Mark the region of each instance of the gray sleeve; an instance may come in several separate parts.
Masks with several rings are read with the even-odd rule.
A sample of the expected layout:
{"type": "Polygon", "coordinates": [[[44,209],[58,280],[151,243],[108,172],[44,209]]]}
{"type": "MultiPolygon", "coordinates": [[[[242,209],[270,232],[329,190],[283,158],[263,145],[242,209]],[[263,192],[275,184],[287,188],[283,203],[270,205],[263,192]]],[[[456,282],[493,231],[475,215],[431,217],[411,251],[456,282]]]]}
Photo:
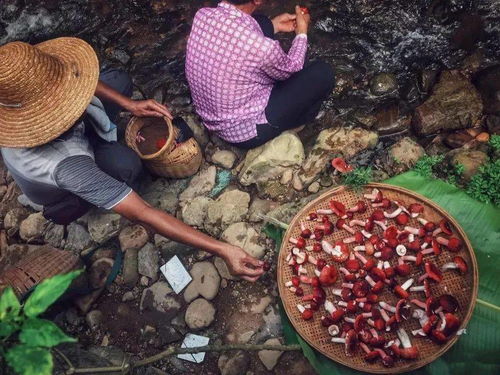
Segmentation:
{"type": "Polygon", "coordinates": [[[132,189],[123,182],[117,180],[106,173],[99,168],[91,157],[82,155],[69,157],[58,164],[55,170],[54,177],[58,187],[66,190],[99,207],[107,209],[111,209],[131,193],[132,189]]]}

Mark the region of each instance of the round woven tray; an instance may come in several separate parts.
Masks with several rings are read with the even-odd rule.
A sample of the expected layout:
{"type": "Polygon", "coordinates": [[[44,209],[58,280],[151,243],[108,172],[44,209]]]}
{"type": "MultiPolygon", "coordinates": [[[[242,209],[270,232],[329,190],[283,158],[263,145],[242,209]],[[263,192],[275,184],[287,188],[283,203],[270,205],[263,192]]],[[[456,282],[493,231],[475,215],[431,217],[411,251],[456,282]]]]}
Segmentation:
{"type": "MultiPolygon", "coordinates": [[[[478,287],[478,269],[474,252],[468,239],[456,221],[441,208],[426,198],[405,189],[385,184],[373,183],[365,186],[364,190],[358,193],[341,187],[328,191],[304,207],[293,219],[284,237],[280,251],[278,263],[278,281],[279,291],[286,313],[292,324],[301,337],[317,350],[329,358],[344,365],[363,372],[392,374],[415,370],[435,360],[447,351],[460,338],[456,335],[443,345],[436,344],[427,338],[413,337],[409,331],[420,328],[416,318],[406,321],[401,325],[411,337],[412,343],[420,348],[420,357],[415,360],[396,360],[393,367],[385,368],[379,360],[373,363],[366,362],[363,358],[364,353],[359,347],[353,356],[346,357],[343,344],[331,343],[327,330],[320,323],[321,316],[326,315],[323,305],[310,321],[303,321],[296,305],[305,303],[285,287],[285,282],[291,280],[293,274],[285,259],[294,246],[288,241],[290,237],[299,238],[301,230],[300,225],[301,221],[311,228],[315,223],[306,220],[306,215],[319,209],[329,209],[329,200],[334,199],[344,203],[346,207],[354,206],[364,193],[370,193],[375,187],[382,191],[385,198],[402,202],[407,206],[412,203],[421,203],[424,207],[424,213],[419,216],[438,223],[444,217],[450,222],[454,236],[462,240],[463,248],[456,254],[444,249],[439,256],[427,255],[424,260],[431,260],[439,267],[448,262],[456,255],[462,256],[469,265],[469,272],[463,276],[454,271],[443,272],[443,280],[440,284],[431,283],[432,295],[451,294],[458,300],[460,307],[456,314],[461,322],[460,328],[466,327],[474,309],[478,287]]],[[[350,236],[346,231],[335,230],[333,234],[325,237],[331,243],[350,236]]],[[[385,288],[379,299],[395,305],[398,299],[393,293],[385,288]]],[[[338,269],[339,265],[326,252],[314,253],[315,257],[324,259],[338,269]]],[[[367,219],[374,210],[368,203],[368,210],[363,214],[355,214],[356,219],[367,219]]],[[[324,288],[328,299],[332,302],[339,299],[331,292],[332,287],[324,288]]],[[[410,298],[424,299],[421,292],[410,293],[410,298]]],[[[307,263],[308,276],[314,276],[314,266],[307,263]]],[[[416,219],[410,219],[408,225],[416,227],[421,226],[416,219]]],[[[417,273],[413,267],[413,271],[407,278],[422,275],[421,271],[417,273]]],[[[386,333],[388,339],[396,338],[396,333],[386,333]]],[[[303,285],[305,295],[311,290],[310,286],[303,285]]],[[[373,233],[382,234],[381,230],[377,225],[373,233]]],[[[340,287],[340,278],[333,287],[340,287]]],[[[307,244],[312,244],[313,240],[307,240],[307,244]]]]}

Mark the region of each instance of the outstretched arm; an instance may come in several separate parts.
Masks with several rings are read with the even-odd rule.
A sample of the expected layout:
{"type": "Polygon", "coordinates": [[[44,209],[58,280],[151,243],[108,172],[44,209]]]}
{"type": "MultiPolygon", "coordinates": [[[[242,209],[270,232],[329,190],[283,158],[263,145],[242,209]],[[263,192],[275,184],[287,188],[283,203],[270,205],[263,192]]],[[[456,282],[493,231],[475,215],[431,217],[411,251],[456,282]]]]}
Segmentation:
{"type": "Polygon", "coordinates": [[[175,241],[183,243],[193,247],[198,248],[219,256],[224,259],[231,273],[244,279],[252,282],[257,280],[263,273],[262,262],[248,255],[243,249],[217,240],[195,229],[172,216],[147,204],[141,197],[133,192],[113,208],[114,211],[133,221],[142,223],[150,227],[156,232],[175,241]]]}
{"type": "Polygon", "coordinates": [[[168,108],[152,99],[146,100],[134,101],[115,90],[103,82],[99,81],[96,88],[95,95],[101,99],[113,102],[120,106],[124,109],[139,117],[161,117],[165,116],[172,120],[172,116],[168,108]]]}

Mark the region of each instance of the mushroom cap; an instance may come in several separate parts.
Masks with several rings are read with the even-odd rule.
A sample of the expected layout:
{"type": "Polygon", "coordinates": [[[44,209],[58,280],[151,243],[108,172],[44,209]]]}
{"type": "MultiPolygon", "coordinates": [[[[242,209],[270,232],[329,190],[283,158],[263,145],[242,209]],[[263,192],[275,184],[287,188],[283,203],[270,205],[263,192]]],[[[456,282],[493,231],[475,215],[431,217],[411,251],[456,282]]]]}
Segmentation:
{"type": "Polygon", "coordinates": [[[417,346],[413,346],[409,348],[400,348],[399,351],[399,356],[405,359],[416,359],[419,355],[419,350],[417,346]]]}
{"type": "Polygon", "coordinates": [[[356,203],[356,207],[359,213],[363,213],[365,212],[367,208],[367,204],[363,200],[360,200],[356,203]]]}
{"type": "Polygon", "coordinates": [[[365,329],[361,329],[358,333],[358,337],[360,341],[366,344],[369,344],[373,337],[369,330],[365,329]]]}
{"type": "Polygon", "coordinates": [[[399,323],[403,321],[403,320],[407,320],[411,315],[411,310],[410,306],[405,299],[400,299],[396,305],[396,311],[395,315],[396,317],[396,321],[399,323]]]}
{"type": "Polygon", "coordinates": [[[437,329],[433,329],[431,333],[432,338],[437,342],[442,344],[442,343],[446,342],[448,338],[446,336],[443,332],[437,329]]]}
{"type": "Polygon", "coordinates": [[[398,225],[405,225],[408,223],[409,219],[409,215],[403,212],[396,216],[395,220],[398,225]]]}
{"type": "Polygon", "coordinates": [[[425,265],[425,270],[429,277],[438,283],[440,283],[442,280],[442,276],[441,272],[434,264],[430,262],[426,262],[425,265]]]}
{"type": "Polygon", "coordinates": [[[463,258],[459,256],[455,256],[453,259],[453,261],[458,268],[462,274],[466,274],[468,270],[468,266],[466,262],[463,258]]]}
{"type": "Polygon", "coordinates": [[[329,204],[331,209],[339,216],[344,216],[346,213],[346,208],[344,204],[338,201],[334,200],[330,200],[329,204]]]}
{"type": "MultiPolygon", "coordinates": [[[[332,159],[331,163],[333,168],[334,168],[341,173],[344,173],[349,172],[353,170],[353,167],[346,163],[344,159],[343,159],[339,157],[332,159]]],[[[305,13],[309,13],[304,11],[304,9],[307,10],[307,8],[301,8],[304,12],[305,13]]]]}
{"type": "Polygon", "coordinates": [[[407,244],[407,248],[413,251],[420,251],[422,245],[420,239],[417,238],[407,244]]]}
{"type": "Polygon", "coordinates": [[[365,297],[368,293],[370,288],[368,283],[364,280],[359,280],[354,283],[352,291],[355,296],[355,297],[360,298],[365,297]]]}
{"type": "Polygon", "coordinates": [[[442,307],[444,312],[449,313],[453,313],[457,311],[459,306],[458,302],[455,297],[449,294],[444,294],[439,297],[439,303],[441,307],[442,307]]]}
{"type": "Polygon", "coordinates": [[[451,227],[448,221],[444,218],[440,221],[439,225],[442,232],[448,235],[452,235],[452,232],[451,227]]]}
{"type": "Polygon", "coordinates": [[[328,286],[332,285],[337,281],[338,277],[338,273],[336,268],[332,266],[327,265],[322,268],[319,278],[319,281],[322,286],[328,286]]]}
{"type": "Polygon", "coordinates": [[[311,230],[307,228],[301,231],[301,237],[304,238],[310,238],[310,237],[312,234],[311,230]]]}
{"type": "Polygon", "coordinates": [[[427,321],[422,328],[422,329],[426,335],[429,335],[436,325],[438,323],[439,319],[437,315],[432,315],[430,316],[429,316],[427,321]]]}
{"type": "Polygon", "coordinates": [[[394,288],[394,292],[400,297],[404,299],[405,299],[409,297],[409,293],[399,285],[396,285],[394,288]]]}
{"type": "Polygon", "coordinates": [[[424,223],[424,228],[427,232],[431,232],[435,230],[436,226],[437,225],[433,222],[430,222],[430,221],[425,224],[424,223]]]}
{"type": "Polygon", "coordinates": [[[347,302],[353,298],[353,295],[351,289],[347,288],[342,288],[341,292],[341,296],[343,300],[347,302]]]}
{"type": "Polygon", "coordinates": [[[345,263],[345,267],[348,271],[352,272],[356,272],[359,270],[360,266],[359,261],[356,259],[348,259],[345,263]]]}
{"type": "Polygon", "coordinates": [[[430,283],[429,283],[427,279],[426,279],[423,281],[425,294],[426,298],[432,297],[431,296],[430,283]]]}
{"type": "Polygon", "coordinates": [[[439,255],[441,252],[441,248],[439,243],[434,239],[432,239],[432,246],[434,253],[434,255],[439,255]]]}
{"type": "Polygon", "coordinates": [[[432,297],[427,298],[426,303],[426,310],[427,316],[431,316],[431,315],[435,314],[435,310],[439,307],[439,303],[436,299],[431,296],[432,297]]]}
{"type": "Polygon", "coordinates": [[[386,261],[384,260],[389,260],[393,257],[394,253],[394,250],[390,247],[386,246],[382,248],[381,253],[380,259],[386,261]]]}
{"type": "Polygon", "coordinates": [[[355,243],[356,242],[360,244],[362,244],[364,242],[364,238],[363,234],[359,231],[356,231],[354,235],[355,239],[355,243]]]}
{"type": "Polygon", "coordinates": [[[364,356],[364,359],[368,362],[374,361],[375,360],[380,357],[380,353],[378,351],[374,350],[372,351],[371,351],[364,356]]]}
{"type": "Polygon", "coordinates": [[[449,237],[448,248],[449,250],[455,252],[459,251],[460,250],[462,246],[462,242],[457,238],[455,237],[451,237],[450,239],[449,237]]]}
{"type": "Polygon", "coordinates": [[[388,227],[387,228],[384,232],[384,238],[388,240],[392,238],[397,238],[398,232],[398,230],[396,226],[392,225],[388,227]]]}
{"type": "Polygon", "coordinates": [[[405,263],[401,264],[397,264],[395,268],[398,275],[402,276],[406,276],[410,274],[411,270],[411,268],[409,264],[405,263]]]}
{"type": "Polygon", "coordinates": [[[341,218],[337,220],[335,225],[337,229],[342,229],[343,227],[346,223],[345,219],[343,219],[341,218]]]}
{"type": "Polygon", "coordinates": [[[460,321],[457,316],[451,313],[446,313],[445,316],[446,326],[444,332],[445,334],[450,335],[458,330],[458,329],[460,325],[460,321]]]}
{"type": "Polygon", "coordinates": [[[356,330],[352,329],[347,332],[345,339],[345,348],[346,354],[347,356],[351,356],[354,352],[356,348],[357,342],[357,335],[356,330]]]}
{"type": "Polygon", "coordinates": [[[382,280],[382,281],[386,279],[386,277],[385,272],[381,269],[377,267],[374,267],[371,271],[372,275],[376,277],[377,280],[382,280]]]}
{"type": "Polygon", "coordinates": [[[337,322],[344,316],[345,313],[345,310],[341,308],[336,309],[331,315],[331,318],[335,324],[337,322]]]}
{"type": "Polygon", "coordinates": [[[371,216],[372,219],[378,221],[385,220],[385,216],[383,211],[379,209],[378,209],[374,211],[373,212],[371,216]]]}
{"type": "Polygon", "coordinates": [[[365,319],[362,314],[358,314],[355,319],[354,325],[354,329],[356,332],[360,332],[365,326],[365,319]]]}
{"type": "Polygon", "coordinates": [[[425,210],[424,209],[423,205],[416,203],[411,203],[409,207],[409,211],[412,213],[421,213],[425,210]]]}

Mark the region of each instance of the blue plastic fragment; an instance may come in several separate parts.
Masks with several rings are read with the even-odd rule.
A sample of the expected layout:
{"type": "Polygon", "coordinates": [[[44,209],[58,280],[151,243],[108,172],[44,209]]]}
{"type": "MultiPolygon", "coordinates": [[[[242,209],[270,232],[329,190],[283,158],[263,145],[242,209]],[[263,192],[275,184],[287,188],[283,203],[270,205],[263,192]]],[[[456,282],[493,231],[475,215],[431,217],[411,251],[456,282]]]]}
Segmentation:
{"type": "Polygon", "coordinates": [[[209,195],[211,197],[213,197],[217,195],[227,187],[230,183],[233,176],[231,172],[231,171],[223,169],[224,170],[218,170],[216,177],[216,183],[214,187],[211,191],[209,195]]]}

